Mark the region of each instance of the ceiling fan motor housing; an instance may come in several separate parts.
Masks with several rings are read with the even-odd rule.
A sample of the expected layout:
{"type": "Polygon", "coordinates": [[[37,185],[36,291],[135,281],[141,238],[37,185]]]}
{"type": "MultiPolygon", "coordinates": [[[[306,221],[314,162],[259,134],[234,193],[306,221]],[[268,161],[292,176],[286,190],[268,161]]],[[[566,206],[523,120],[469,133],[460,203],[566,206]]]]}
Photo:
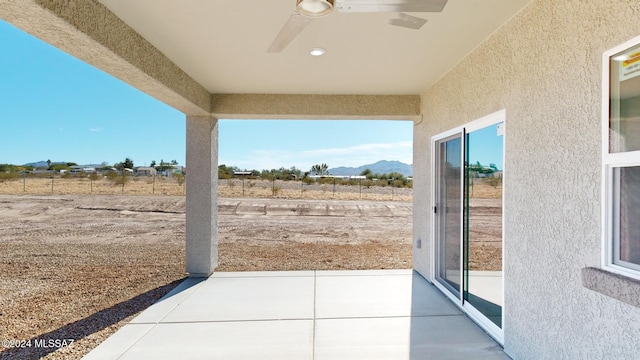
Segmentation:
{"type": "Polygon", "coordinates": [[[333,11],[334,0],[297,0],[296,7],[298,13],[305,16],[314,18],[326,16],[333,11]]]}

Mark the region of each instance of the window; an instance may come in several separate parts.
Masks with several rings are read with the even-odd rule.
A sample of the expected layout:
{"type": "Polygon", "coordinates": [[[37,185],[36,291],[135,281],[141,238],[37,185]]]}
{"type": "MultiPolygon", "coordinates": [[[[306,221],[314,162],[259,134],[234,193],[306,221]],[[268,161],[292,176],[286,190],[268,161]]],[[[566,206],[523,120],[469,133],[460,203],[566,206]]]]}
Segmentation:
{"type": "Polygon", "coordinates": [[[640,36],[612,50],[605,52],[603,62],[603,152],[604,238],[603,267],[608,270],[635,278],[640,280],[640,36]]]}

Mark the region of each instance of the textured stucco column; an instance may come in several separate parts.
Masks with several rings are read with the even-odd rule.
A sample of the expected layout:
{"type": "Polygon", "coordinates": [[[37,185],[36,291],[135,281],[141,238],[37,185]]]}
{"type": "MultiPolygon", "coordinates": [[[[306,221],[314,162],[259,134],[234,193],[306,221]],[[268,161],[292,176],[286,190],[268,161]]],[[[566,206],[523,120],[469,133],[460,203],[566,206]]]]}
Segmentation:
{"type": "Polygon", "coordinates": [[[217,266],[218,243],[217,232],[217,190],[218,134],[217,119],[210,116],[187,116],[186,123],[186,169],[186,270],[191,277],[208,277],[217,266]]]}

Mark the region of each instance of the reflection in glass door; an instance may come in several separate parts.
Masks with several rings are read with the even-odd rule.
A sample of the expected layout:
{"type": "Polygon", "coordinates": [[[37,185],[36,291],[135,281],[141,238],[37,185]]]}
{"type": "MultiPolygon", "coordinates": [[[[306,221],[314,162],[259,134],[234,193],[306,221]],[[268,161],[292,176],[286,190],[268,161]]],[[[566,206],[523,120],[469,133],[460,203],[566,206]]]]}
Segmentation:
{"type": "Polygon", "coordinates": [[[502,223],[503,137],[503,122],[467,132],[465,144],[464,249],[465,256],[464,267],[464,300],[499,328],[502,327],[502,223]]]}
{"type": "Polygon", "coordinates": [[[461,255],[462,245],[462,226],[461,222],[462,216],[462,187],[460,186],[462,177],[462,146],[463,138],[460,133],[436,142],[436,149],[437,168],[436,173],[436,204],[434,209],[437,229],[437,279],[443,285],[456,297],[460,298],[462,263],[461,255]]]}

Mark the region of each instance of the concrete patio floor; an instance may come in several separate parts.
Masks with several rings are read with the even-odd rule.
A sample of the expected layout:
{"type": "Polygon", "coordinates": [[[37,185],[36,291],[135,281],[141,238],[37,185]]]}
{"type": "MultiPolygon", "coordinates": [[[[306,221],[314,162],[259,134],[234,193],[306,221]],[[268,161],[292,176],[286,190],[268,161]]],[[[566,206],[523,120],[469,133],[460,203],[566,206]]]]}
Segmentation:
{"type": "Polygon", "coordinates": [[[189,279],[122,328],[87,355],[85,359],[313,359],[319,360],[356,359],[509,359],[498,345],[433,286],[413,270],[373,270],[369,271],[312,271],[215,273],[207,279],[189,279]]]}

